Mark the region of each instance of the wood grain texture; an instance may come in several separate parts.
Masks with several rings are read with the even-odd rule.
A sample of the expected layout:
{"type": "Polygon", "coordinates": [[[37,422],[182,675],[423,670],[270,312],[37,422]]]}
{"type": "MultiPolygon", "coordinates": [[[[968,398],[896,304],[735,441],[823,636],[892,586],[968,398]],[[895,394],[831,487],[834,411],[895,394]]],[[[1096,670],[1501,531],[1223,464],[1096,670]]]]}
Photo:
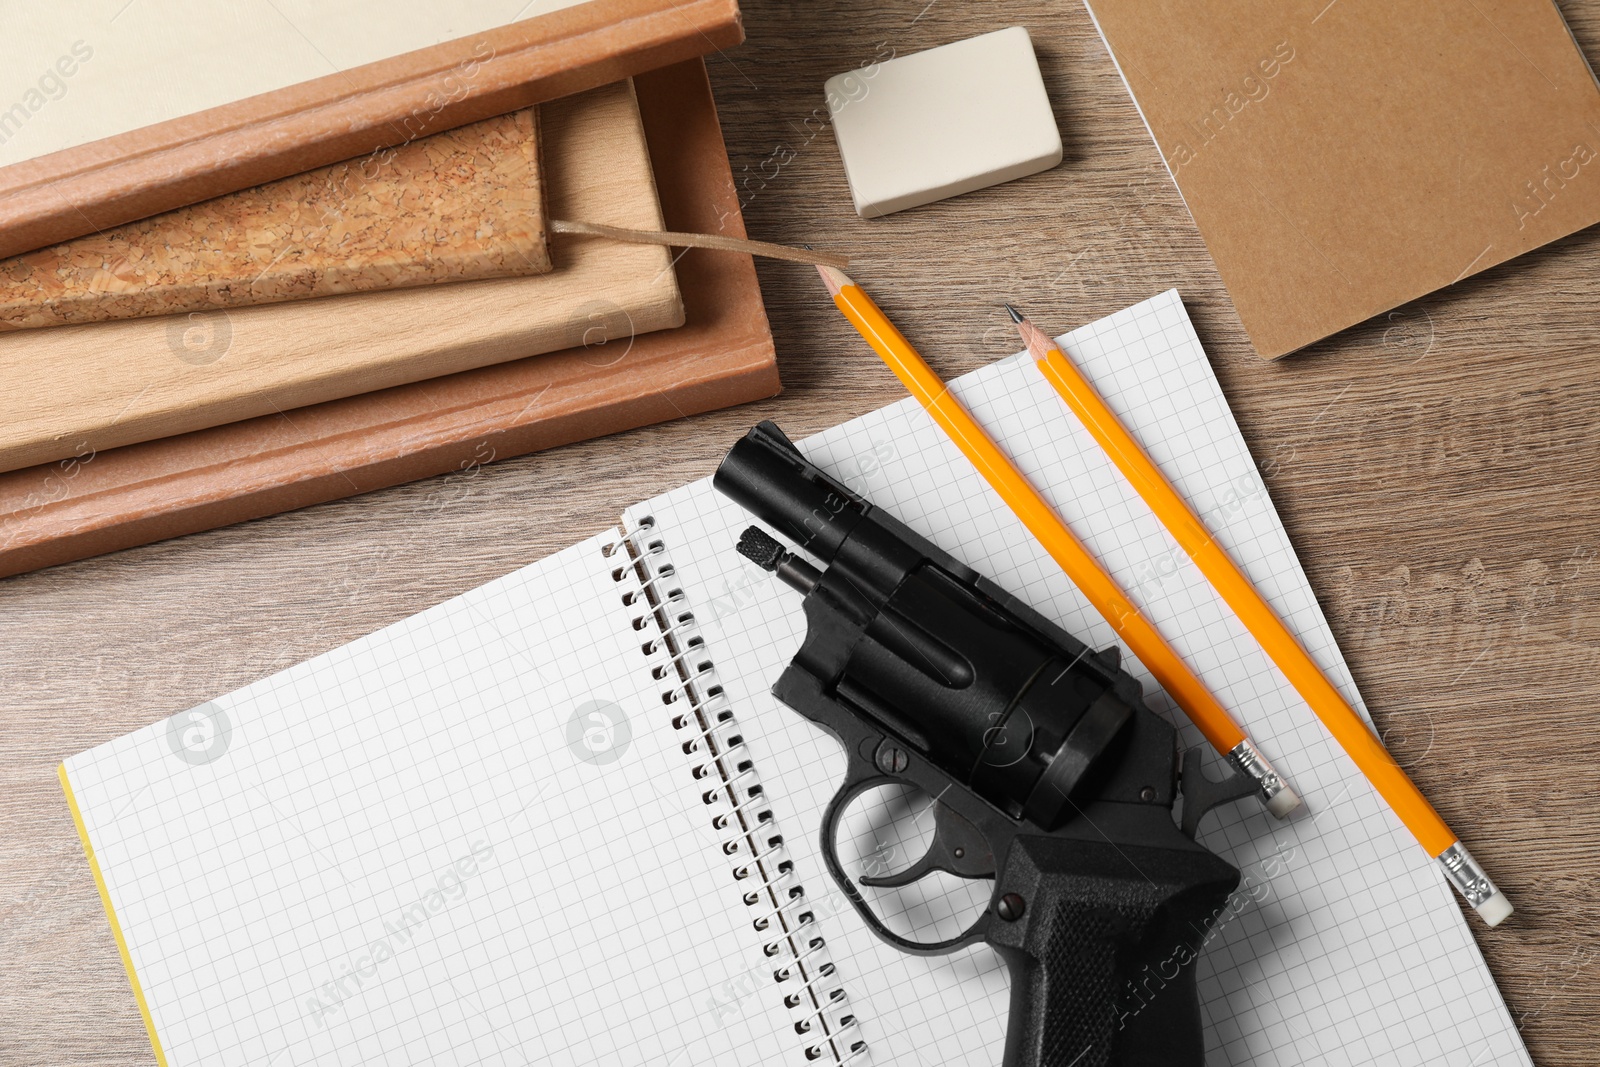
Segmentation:
{"type": "MultiPolygon", "coordinates": [[[[1011,299],[1047,327],[1062,331],[1177,285],[1262,471],[1262,483],[1241,486],[1240,507],[1277,505],[1374,716],[1398,757],[1519,907],[1503,928],[1473,930],[1540,1067],[1589,1067],[1600,1044],[1600,803],[1593,772],[1600,747],[1600,269],[1600,230],[1579,233],[1272,364],[1255,357],[1202,243],[1080,5],[1024,0],[997,9],[952,3],[748,0],[746,46],[710,60],[751,235],[851,251],[852,269],[943,374],[962,374],[1016,349],[1015,334],[998,303],[1011,299]],[[1066,161],[1047,173],[868,223],[855,217],[827,120],[820,85],[843,68],[1017,23],[1030,28],[1066,144],[1066,161]]],[[[808,434],[901,397],[900,388],[824,299],[809,267],[760,265],[787,389],[779,398],[0,582],[3,725],[0,733],[0,1011],[13,1023],[0,1052],[4,1063],[149,1064],[151,1056],[52,769],[59,759],[349,640],[574,542],[643,497],[711,472],[724,449],[758,417],[775,417],[792,435],[808,434]]],[[[1600,61],[1600,0],[1561,0],[1588,57],[1600,61]]]]}
{"type": "MultiPolygon", "coordinates": [[[[668,249],[577,239],[556,244],[550,273],[161,317],[0,334],[0,376],[9,386],[0,396],[0,472],[317,404],[342,397],[580,345],[597,329],[592,317],[602,300],[614,333],[644,333],[681,325],[684,313],[668,249]]],[[[624,81],[541,106],[551,214],[649,230],[663,225],[648,152],[631,83],[624,81]]]]}
{"type": "Polygon", "coordinates": [[[400,145],[383,165],[364,159],[341,162],[0,261],[0,328],[39,328],[258,305],[357,292],[542,273],[551,269],[539,157],[538,108],[528,108],[400,145]]]}
{"type": "Polygon", "coordinates": [[[385,149],[419,137],[609,83],[737,43],[743,38],[737,0],[595,0],[531,19],[0,168],[0,256],[14,255],[209,198],[370,153],[381,159],[385,149]]]}

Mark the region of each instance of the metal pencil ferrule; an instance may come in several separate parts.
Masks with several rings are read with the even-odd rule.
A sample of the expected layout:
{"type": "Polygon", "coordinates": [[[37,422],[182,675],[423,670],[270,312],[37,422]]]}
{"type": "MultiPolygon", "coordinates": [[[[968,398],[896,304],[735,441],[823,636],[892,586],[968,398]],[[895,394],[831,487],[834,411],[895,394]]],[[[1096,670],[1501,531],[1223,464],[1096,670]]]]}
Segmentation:
{"type": "Polygon", "coordinates": [[[1443,867],[1450,882],[1468,903],[1476,909],[1496,894],[1498,888],[1472,856],[1463,843],[1457,841],[1438,856],[1438,861],[1443,867]]]}
{"type": "Polygon", "coordinates": [[[1282,818],[1299,805],[1299,798],[1288,786],[1285,780],[1247,737],[1229,751],[1229,759],[1238,769],[1255,781],[1261,798],[1272,814],[1282,818]]]}

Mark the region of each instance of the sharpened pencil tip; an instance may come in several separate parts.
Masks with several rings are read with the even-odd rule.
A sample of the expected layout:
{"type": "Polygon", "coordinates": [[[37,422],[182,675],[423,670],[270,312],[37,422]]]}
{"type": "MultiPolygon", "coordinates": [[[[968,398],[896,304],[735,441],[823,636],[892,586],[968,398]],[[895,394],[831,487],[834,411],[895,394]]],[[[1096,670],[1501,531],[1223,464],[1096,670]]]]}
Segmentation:
{"type": "Polygon", "coordinates": [[[817,269],[831,296],[837,296],[843,287],[854,284],[852,280],[840,270],[824,265],[818,265],[817,269]]]}
{"type": "Polygon", "coordinates": [[[1008,303],[1003,304],[1015,324],[1020,324],[1024,321],[1024,317],[1015,307],[1008,303]]]}

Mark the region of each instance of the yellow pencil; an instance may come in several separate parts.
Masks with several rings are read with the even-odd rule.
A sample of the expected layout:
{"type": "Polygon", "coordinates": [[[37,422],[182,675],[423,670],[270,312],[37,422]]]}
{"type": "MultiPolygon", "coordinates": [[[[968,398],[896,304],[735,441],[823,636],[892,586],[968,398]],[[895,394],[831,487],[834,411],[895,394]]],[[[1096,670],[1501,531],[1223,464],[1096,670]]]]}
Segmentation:
{"type": "Polygon", "coordinates": [[[1511,914],[1512,908],[1449,827],[1319,668],[1076,367],[1043,331],[1006,305],[1040,371],[1287,678],[1426,851],[1440,862],[1452,884],[1492,927],[1511,914]]]}
{"type": "Polygon", "coordinates": [[[1244,732],[1074,536],[1048,504],[962,406],[947,387],[869,297],[849,277],[835,268],[823,266],[817,268],[840,310],[988,482],[1162,686],[1218,751],[1257,782],[1261,798],[1271,814],[1284,818],[1300,804],[1299,797],[1246,736],[1244,732]]]}

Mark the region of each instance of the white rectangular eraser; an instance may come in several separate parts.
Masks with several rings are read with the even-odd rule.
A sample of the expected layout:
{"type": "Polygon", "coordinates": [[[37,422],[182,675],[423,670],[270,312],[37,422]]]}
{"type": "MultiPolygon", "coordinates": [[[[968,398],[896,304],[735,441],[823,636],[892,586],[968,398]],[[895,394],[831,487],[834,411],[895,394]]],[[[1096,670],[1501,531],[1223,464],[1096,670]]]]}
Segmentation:
{"type": "Polygon", "coordinates": [[[863,218],[877,217],[1047,170],[1062,160],[1062,145],[1028,31],[1019,25],[838,75],[826,81],[825,90],[855,207],[863,218]]]}

